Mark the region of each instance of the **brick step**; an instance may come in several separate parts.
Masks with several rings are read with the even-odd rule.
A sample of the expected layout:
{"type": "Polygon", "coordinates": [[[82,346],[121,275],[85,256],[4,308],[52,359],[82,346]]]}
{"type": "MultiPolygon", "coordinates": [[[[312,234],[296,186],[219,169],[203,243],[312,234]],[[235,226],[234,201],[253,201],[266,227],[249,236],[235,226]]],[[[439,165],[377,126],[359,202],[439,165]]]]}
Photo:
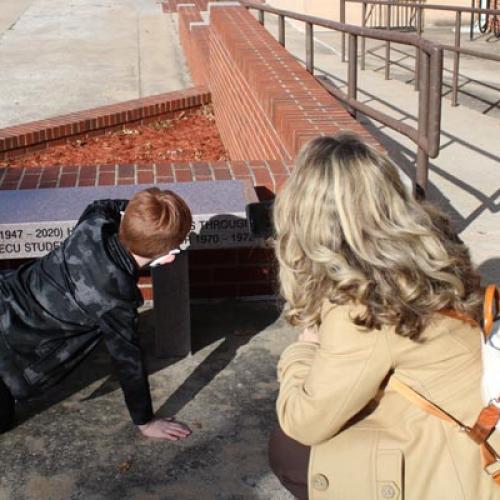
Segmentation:
{"type": "Polygon", "coordinates": [[[208,181],[235,180],[245,180],[251,182],[256,188],[261,199],[266,199],[279,190],[290,174],[292,163],[288,161],[276,160],[250,160],[246,161],[188,162],[170,162],[149,164],[81,166],[27,167],[14,167],[0,168],[0,190],[102,186],[136,184],[178,183],[208,181]]]}
{"type": "Polygon", "coordinates": [[[162,9],[164,13],[176,13],[178,10],[178,5],[186,5],[193,4],[198,10],[203,11],[207,11],[208,7],[209,0],[164,0],[162,3],[162,9]]]}

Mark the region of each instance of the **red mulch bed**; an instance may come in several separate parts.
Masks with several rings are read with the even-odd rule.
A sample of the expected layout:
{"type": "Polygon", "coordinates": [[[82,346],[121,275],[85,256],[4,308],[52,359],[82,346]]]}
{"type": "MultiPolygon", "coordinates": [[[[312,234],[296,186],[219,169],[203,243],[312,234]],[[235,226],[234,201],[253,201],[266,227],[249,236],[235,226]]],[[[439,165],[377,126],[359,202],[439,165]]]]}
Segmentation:
{"type": "Polygon", "coordinates": [[[19,158],[0,161],[0,167],[34,167],[76,165],[139,164],[172,161],[213,161],[229,159],[223,145],[210,107],[206,106],[195,115],[187,115],[183,112],[172,119],[160,120],[152,124],[135,127],[111,134],[80,140],[64,145],[50,147],[46,150],[19,158]]]}

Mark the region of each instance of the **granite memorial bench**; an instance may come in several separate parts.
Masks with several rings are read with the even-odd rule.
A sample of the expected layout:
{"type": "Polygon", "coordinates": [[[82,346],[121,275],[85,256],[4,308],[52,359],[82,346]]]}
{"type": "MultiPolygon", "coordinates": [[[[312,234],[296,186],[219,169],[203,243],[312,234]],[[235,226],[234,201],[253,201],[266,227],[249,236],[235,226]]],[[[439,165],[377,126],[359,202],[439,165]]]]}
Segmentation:
{"type": "MultiPolygon", "coordinates": [[[[61,244],[69,234],[87,205],[98,199],[130,199],[134,193],[151,186],[145,185],[110,186],[0,191],[0,260],[37,258],[42,256],[61,244]]],[[[243,181],[213,181],[208,182],[165,184],[154,185],[162,189],[169,189],[180,195],[188,203],[193,215],[193,228],[182,248],[189,251],[234,247],[249,247],[256,243],[249,230],[245,210],[247,205],[257,201],[255,190],[251,184],[243,181]]],[[[155,327],[155,354],[160,357],[169,356],[185,356],[191,352],[189,280],[187,251],[182,251],[173,264],[151,268],[153,288],[155,327]]]]}

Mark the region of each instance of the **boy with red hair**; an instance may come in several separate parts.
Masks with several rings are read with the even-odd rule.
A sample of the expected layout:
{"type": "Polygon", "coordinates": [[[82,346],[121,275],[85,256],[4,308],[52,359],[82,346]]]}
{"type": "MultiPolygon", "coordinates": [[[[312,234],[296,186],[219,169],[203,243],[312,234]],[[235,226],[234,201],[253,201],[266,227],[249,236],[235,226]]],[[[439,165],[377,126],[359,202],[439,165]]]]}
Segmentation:
{"type": "Polygon", "coordinates": [[[68,375],[103,339],[115,366],[131,418],[145,436],[175,440],[187,437],[191,430],[170,418],[154,418],[149,387],[137,334],[138,308],[143,302],[137,283],[139,269],[150,264],[168,264],[175,260],[176,248],[183,242],[191,228],[192,216],[184,200],[172,192],[151,188],[138,193],[130,200],[98,200],[86,208],[72,233],[61,246],[38,260],[28,263],[0,278],[0,433],[10,429],[14,420],[15,400],[26,399],[35,393],[39,394],[68,375]]]}

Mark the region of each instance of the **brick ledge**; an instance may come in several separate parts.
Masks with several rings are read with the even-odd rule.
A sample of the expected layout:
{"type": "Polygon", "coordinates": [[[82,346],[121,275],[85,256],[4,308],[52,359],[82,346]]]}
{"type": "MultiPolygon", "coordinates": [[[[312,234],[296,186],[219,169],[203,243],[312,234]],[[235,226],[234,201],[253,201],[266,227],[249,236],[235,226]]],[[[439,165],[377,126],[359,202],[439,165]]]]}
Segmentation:
{"type": "Polygon", "coordinates": [[[211,103],[211,94],[206,86],[197,86],[189,89],[161,94],[127,101],[37,121],[22,124],[0,129],[0,160],[9,158],[18,157],[55,145],[69,142],[81,138],[109,133],[122,129],[126,126],[149,123],[159,118],[173,116],[177,111],[195,109],[205,104],[211,103]]]}

